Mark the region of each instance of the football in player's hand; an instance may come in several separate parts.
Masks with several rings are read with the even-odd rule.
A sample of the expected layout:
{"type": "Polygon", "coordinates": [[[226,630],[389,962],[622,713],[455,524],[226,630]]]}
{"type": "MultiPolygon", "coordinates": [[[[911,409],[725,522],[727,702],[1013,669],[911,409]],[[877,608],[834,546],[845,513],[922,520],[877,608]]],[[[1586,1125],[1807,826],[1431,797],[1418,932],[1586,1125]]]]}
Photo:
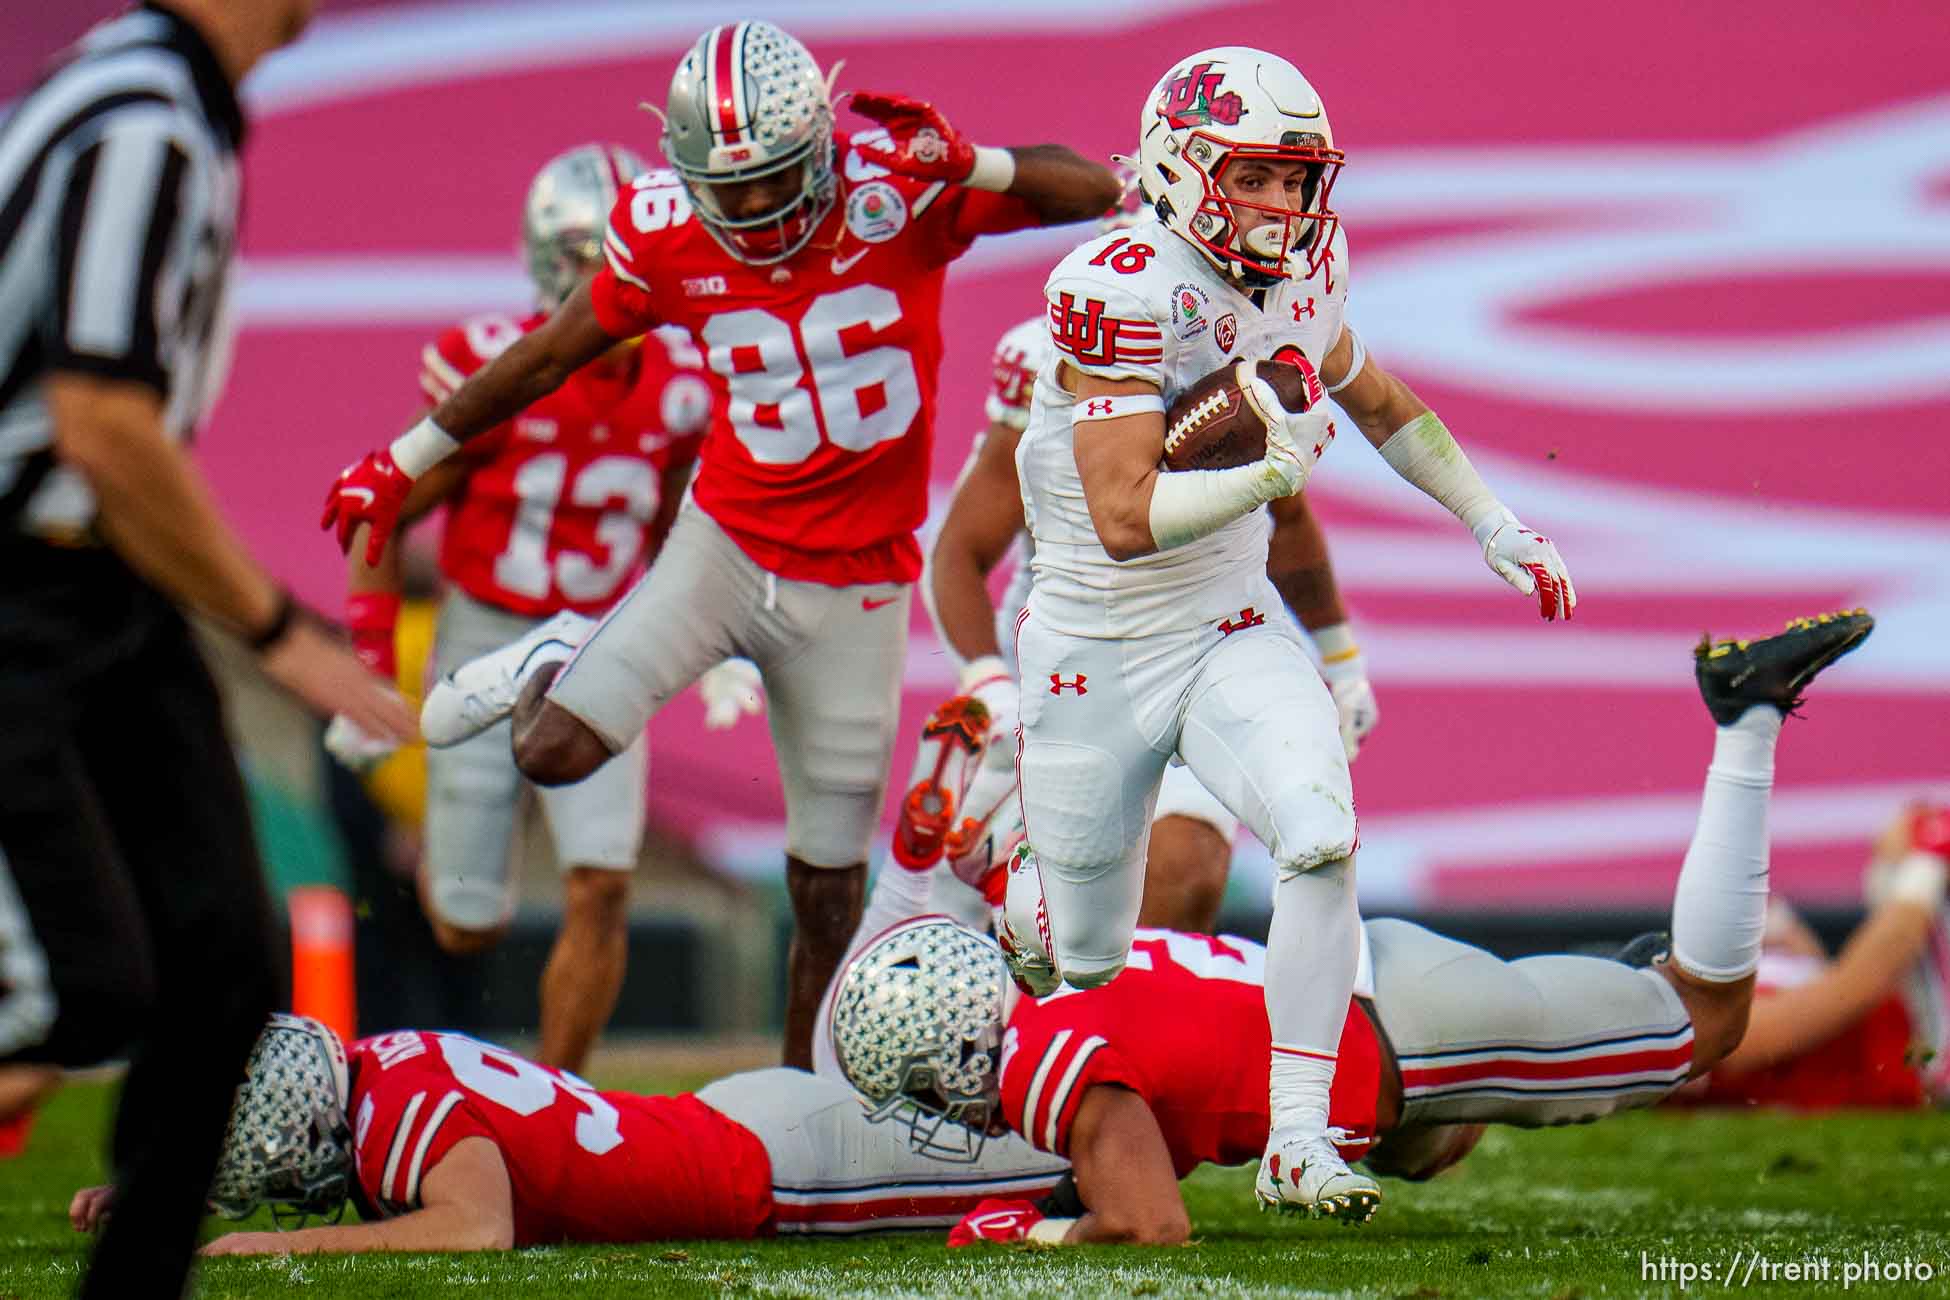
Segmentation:
{"type": "Polygon", "coordinates": [[[1305,411],[1322,396],[1321,386],[1312,366],[1297,352],[1289,351],[1278,360],[1240,360],[1218,368],[1189,387],[1174,400],[1167,412],[1163,468],[1172,471],[1222,469],[1256,462],[1265,455],[1266,417],[1253,406],[1247,385],[1255,373],[1271,387],[1289,412],[1305,411]]]}

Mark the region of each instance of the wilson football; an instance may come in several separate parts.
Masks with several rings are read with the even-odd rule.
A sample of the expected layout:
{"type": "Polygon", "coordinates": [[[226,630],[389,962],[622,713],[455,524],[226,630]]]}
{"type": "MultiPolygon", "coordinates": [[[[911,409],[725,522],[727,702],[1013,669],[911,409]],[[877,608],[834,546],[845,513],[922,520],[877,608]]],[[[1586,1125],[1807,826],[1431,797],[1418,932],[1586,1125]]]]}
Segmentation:
{"type": "Polygon", "coordinates": [[[1324,395],[1313,366],[1294,349],[1275,360],[1242,360],[1222,366],[1187,388],[1173,401],[1167,412],[1163,468],[1172,471],[1222,469],[1254,462],[1265,456],[1265,420],[1252,402],[1247,386],[1254,373],[1267,382],[1289,413],[1307,410],[1324,395]]]}

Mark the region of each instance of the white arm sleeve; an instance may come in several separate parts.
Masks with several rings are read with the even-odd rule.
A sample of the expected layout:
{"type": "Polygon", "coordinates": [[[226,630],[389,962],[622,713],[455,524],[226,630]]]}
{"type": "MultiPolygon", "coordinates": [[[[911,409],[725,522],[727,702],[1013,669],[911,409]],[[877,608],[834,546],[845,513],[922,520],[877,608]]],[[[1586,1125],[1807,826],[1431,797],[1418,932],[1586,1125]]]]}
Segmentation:
{"type": "Polygon", "coordinates": [[[1441,420],[1432,412],[1425,412],[1398,429],[1379,448],[1380,454],[1397,474],[1442,504],[1470,528],[1479,544],[1485,543],[1498,527],[1514,518],[1490,490],[1441,420]]]}

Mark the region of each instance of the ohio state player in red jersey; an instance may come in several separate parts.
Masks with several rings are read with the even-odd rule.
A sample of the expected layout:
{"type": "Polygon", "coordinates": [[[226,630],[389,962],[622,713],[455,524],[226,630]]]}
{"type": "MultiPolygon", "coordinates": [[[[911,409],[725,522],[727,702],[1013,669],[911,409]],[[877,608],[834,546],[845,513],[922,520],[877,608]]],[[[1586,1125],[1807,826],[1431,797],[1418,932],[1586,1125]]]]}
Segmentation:
{"type": "MultiPolygon", "coordinates": [[[[711,395],[687,336],[660,330],[639,341],[622,341],[417,481],[404,509],[408,519],[447,504],[439,564],[448,583],[433,654],[435,673],[449,671],[565,610],[600,614],[636,577],[670,528],[710,412],[711,395]]],[[[638,733],[615,761],[581,782],[538,792],[564,878],[563,920],[541,986],[541,1059],[579,1069],[612,1010],[626,970],[629,874],[637,862],[645,817],[647,751],[638,733]]],[[[429,753],[421,899],[441,946],[454,953],[481,952],[503,936],[513,913],[512,844],[522,777],[511,758],[507,726],[429,753]]],[[[551,312],[602,264],[601,245],[610,210],[645,166],[633,153],[614,145],[584,145],[553,158],[537,172],[524,203],[523,242],[540,309],[524,318],[484,317],[448,329],[423,350],[419,387],[430,404],[442,401],[519,340],[545,326],[551,312]]],[[[395,634],[402,582],[398,547],[388,545],[374,565],[362,548],[351,559],[346,617],[361,655],[382,677],[396,677],[395,634]]],[[[328,745],[355,768],[383,755],[390,747],[367,743],[341,718],[328,733],[328,745]]]]}
{"type": "Polygon", "coordinates": [[[1056,144],[1007,149],[974,146],[928,104],[892,96],[856,94],[851,105],[882,128],[853,138],[834,134],[830,84],[801,43],[766,22],[713,27],[682,59],[671,82],[663,150],[674,171],[647,175],[617,204],[604,245],[609,267],[400,439],[344,471],[329,497],[325,520],[348,548],[362,523],[375,552],[392,528],[415,477],[547,392],[614,341],[665,322],[689,328],[708,361],[719,400],[691,500],[651,573],[597,626],[569,615],[441,680],[422,713],[430,744],[455,743],[515,711],[514,746],[522,772],[543,785],[580,780],[624,748],[665,701],[726,655],[741,654],[760,668],[785,792],[787,883],[798,924],[787,975],[786,1061],[807,1063],[813,1010],[860,911],[865,858],[886,786],[911,592],[921,561],[913,531],[925,514],[945,268],[983,234],[1096,216],[1119,197],[1113,173],[1056,144]]]}
{"type": "MultiPolygon", "coordinates": [[[[1702,695],[1718,726],[1697,830],[1676,885],[1670,951],[1649,967],[1592,957],[1542,956],[1511,962],[1399,919],[1364,923],[1353,1002],[1343,1021],[1328,1119],[1340,1159],[1364,1158],[1373,1172],[1425,1179],[1465,1156],[1489,1121],[1531,1127],[1591,1120],[1658,1101],[1728,1057],[1746,1029],[1764,922],[1768,860],[1766,821],[1780,723],[1815,674],[1867,637],[1874,622],[1862,610],[1795,621],[1773,638],[1700,645],[1695,662],[1702,695]]],[[[975,1132],[1008,1129],[1072,1163],[1076,1195],[1040,1207],[1016,1198],[986,1203],[955,1229],[951,1245],[984,1240],[1182,1242],[1191,1230],[1176,1181],[1201,1162],[1238,1163],[1262,1150],[1272,1119],[1263,1073],[1270,1034],[1263,1001],[1266,949],[1243,940],[1140,931],[1117,978],[1099,986],[1014,1001],[1000,953],[975,933],[926,911],[928,875],[910,871],[877,888],[871,920],[901,919],[847,961],[832,999],[831,1040],[839,1068],[883,1114],[919,1113],[913,1128],[930,1139],[943,1122],[975,1132]]],[[[1011,864],[1001,926],[1005,941],[1049,942],[1027,846],[1011,864]]],[[[1297,1183],[1305,1174],[1273,1153],[1266,1174],[1297,1183]]]]}
{"type": "MultiPolygon", "coordinates": [[[[237,1096],[210,1195],[211,1208],[236,1219],[269,1202],[278,1216],[334,1215],[350,1196],[365,1223],[288,1231],[232,1233],[209,1244],[204,1254],[500,1249],[558,1242],[598,1243],[947,1227],[986,1196],[1041,1196],[1057,1184],[1065,1164],[1016,1140],[991,1144],[976,1160],[952,1163],[911,1150],[904,1128],[871,1122],[845,1084],[786,1068],[742,1072],[674,1097],[597,1090],[576,1076],[457,1033],[400,1031],[345,1045],[315,1019],[276,1015],[260,1036],[237,1096]]],[[[112,1186],[77,1191],[69,1213],[77,1230],[91,1230],[112,1207],[112,1186]]]]}

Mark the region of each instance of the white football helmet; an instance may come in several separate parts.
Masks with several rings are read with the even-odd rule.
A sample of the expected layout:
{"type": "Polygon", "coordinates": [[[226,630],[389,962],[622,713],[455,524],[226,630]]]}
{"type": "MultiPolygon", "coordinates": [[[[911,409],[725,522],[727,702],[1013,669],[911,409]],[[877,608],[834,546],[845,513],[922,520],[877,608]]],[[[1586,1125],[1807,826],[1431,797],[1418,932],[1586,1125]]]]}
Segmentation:
{"type": "Polygon", "coordinates": [[[669,88],[662,149],[682,179],[698,217],[726,251],[749,265],[769,265],[788,259],[807,243],[831,208],[835,197],[831,86],[801,42],[768,22],[744,21],[717,26],[706,32],[680,61],[669,88]],[[774,210],[743,218],[727,214],[716,188],[722,184],[752,181],[796,169],[798,183],[788,199],[774,210]]]}
{"type": "Polygon", "coordinates": [[[1139,190],[1166,226],[1198,248],[1222,274],[1249,287],[1267,287],[1282,278],[1303,279],[1312,274],[1325,256],[1338,220],[1330,205],[1330,193],[1344,157],[1335,147],[1322,101],[1298,69],[1279,56],[1248,47],[1217,47],[1183,58],[1158,82],[1140,115],[1139,190]],[[1308,170],[1300,209],[1228,197],[1219,186],[1227,169],[1246,160],[1303,163],[1308,170]],[[1242,211],[1277,218],[1242,235],[1242,211]]]}
{"type": "Polygon", "coordinates": [[[262,1203],[271,1203],[275,1216],[337,1215],[346,1203],[353,1164],[353,1136],[348,1123],[349,1075],[345,1046],[331,1029],[316,1019],[282,1013],[273,1015],[254,1046],[231,1110],[230,1122],[208,1198],[211,1208],[228,1218],[244,1218],[262,1203]]]}
{"type": "Polygon", "coordinates": [[[999,1076],[1004,992],[1008,977],[999,949],[985,937],[943,916],[922,916],[899,923],[868,943],[847,965],[839,977],[831,1023],[836,1058],[849,1083],[869,1101],[873,1121],[892,1117],[907,1125],[911,1149],[945,1161],[970,1162],[978,1158],[992,1121],[999,1120],[999,1076]]]}
{"type": "Polygon", "coordinates": [[[603,264],[602,243],[616,199],[646,167],[642,159],[628,149],[614,144],[589,144],[561,153],[543,166],[531,182],[524,205],[523,228],[524,256],[541,308],[552,311],[568,297],[589,267],[603,264]]]}

